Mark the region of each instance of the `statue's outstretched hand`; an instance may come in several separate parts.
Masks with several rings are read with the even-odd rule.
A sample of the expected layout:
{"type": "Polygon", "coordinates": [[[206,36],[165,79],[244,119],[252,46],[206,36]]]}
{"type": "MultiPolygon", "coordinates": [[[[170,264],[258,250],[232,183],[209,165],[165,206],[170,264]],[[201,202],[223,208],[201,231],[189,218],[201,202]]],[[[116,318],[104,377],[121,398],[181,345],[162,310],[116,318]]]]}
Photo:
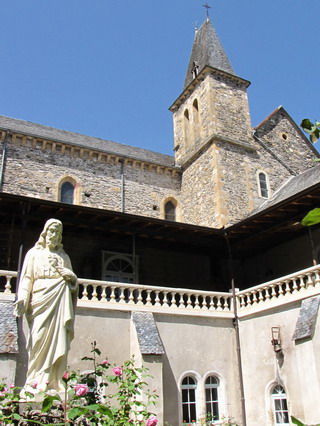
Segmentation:
{"type": "Polygon", "coordinates": [[[26,311],[25,301],[23,300],[17,300],[14,304],[14,315],[17,317],[21,317],[26,311]]]}

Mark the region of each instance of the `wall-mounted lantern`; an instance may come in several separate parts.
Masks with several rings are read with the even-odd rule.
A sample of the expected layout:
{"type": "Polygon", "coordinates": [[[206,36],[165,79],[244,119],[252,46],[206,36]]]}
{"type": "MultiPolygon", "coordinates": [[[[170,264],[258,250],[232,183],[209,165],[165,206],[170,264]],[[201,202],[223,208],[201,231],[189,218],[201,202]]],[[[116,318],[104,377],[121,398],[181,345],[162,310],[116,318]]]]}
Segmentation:
{"type": "Polygon", "coordinates": [[[277,327],[273,327],[271,328],[272,338],[271,342],[276,353],[282,351],[280,333],[280,328],[278,325],[277,327]]]}

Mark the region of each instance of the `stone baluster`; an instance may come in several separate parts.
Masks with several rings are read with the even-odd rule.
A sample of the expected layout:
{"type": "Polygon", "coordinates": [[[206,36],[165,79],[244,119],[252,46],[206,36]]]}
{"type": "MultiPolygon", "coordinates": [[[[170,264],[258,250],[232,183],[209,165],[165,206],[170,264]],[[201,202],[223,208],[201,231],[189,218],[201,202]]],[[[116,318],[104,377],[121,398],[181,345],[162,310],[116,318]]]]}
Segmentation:
{"type": "Polygon", "coordinates": [[[252,303],[250,304],[254,305],[258,303],[257,294],[258,293],[257,290],[255,290],[251,292],[252,294],[252,303]]]}
{"type": "Polygon", "coordinates": [[[155,293],[156,297],[155,298],[155,305],[153,306],[161,306],[160,301],[159,295],[160,291],[156,290],[155,293]]]}
{"type": "Polygon", "coordinates": [[[4,293],[11,294],[12,290],[11,292],[11,281],[12,277],[8,275],[7,274],[6,279],[5,289],[4,293]]]}
{"type": "Polygon", "coordinates": [[[92,287],[93,287],[92,297],[91,300],[94,301],[98,301],[97,292],[97,285],[93,285],[92,287]]]}
{"type": "Polygon", "coordinates": [[[199,295],[195,294],[197,295],[194,295],[195,299],[195,303],[194,308],[195,310],[199,310],[201,309],[199,301],[199,295]]]}
{"type": "Polygon", "coordinates": [[[88,284],[85,284],[84,282],[83,286],[82,299],[83,301],[87,301],[88,299],[88,284]]]}
{"type": "Polygon", "coordinates": [[[140,305],[144,305],[143,304],[142,289],[138,288],[137,291],[138,292],[137,303],[135,304],[142,306],[140,305]]]}
{"type": "Polygon", "coordinates": [[[119,302],[121,303],[125,303],[125,289],[123,288],[119,288],[119,302]]]}
{"type": "Polygon", "coordinates": [[[313,287],[314,284],[312,278],[312,273],[307,273],[307,277],[306,288],[313,287]]]}
{"type": "Polygon", "coordinates": [[[214,296],[210,296],[210,303],[209,310],[211,311],[215,311],[216,309],[216,303],[215,298],[214,296]]]}
{"type": "Polygon", "coordinates": [[[116,303],[115,296],[115,288],[116,288],[115,286],[111,286],[110,302],[111,303],[116,303]]]}
{"type": "Polygon", "coordinates": [[[318,270],[314,271],[314,285],[315,287],[319,287],[320,285],[320,275],[318,270]]]}
{"type": "Polygon", "coordinates": [[[228,304],[229,296],[223,296],[224,304],[224,309],[222,310],[226,311],[229,311],[230,309],[228,304]]]}
{"type": "Polygon", "coordinates": [[[168,293],[169,292],[165,291],[163,293],[163,302],[162,306],[167,308],[169,307],[168,300],[168,293]]]}
{"type": "Polygon", "coordinates": [[[128,291],[128,304],[130,305],[134,305],[134,290],[133,288],[129,288],[128,291]]]}
{"type": "Polygon", "coordinates": [[[299,281],[300,286],[300,290],[302,290],[306,288],[305,282],[304,281],[304,277],[303,275],[299,275],[297,278],[299,281]]]}
{"type": "Polygon", "coordinates": [[[271,299],[273,299],[277,297],[276,288],[276,284],[272,284],[271,287],[272,291],[271,292],[271,299]]]}
{"type": "Polygon", "coordinates": [[[152,305],[151,301],[152,303],[151,296],[151,290],[147,290],[146,305],[146,306],[150,306],[152,305]]]}
{"type": "Polygon", "coordinates": [[[179,295],[179,309],[184,309],[185,307],[184,293],[180,293],[182,292],[178,293],[179,295]]]}
{"type": "Polygon", "coordinates": [[[278,285],[278,297],[282,297],[284,296],[283,283],[284,282],[279,282],[278,285]]]}
{"type": "Polygon", "coordinates": [[[193,309],[191,298],[191,294],[189,293],[187,296],[187,304],[186,308],[189,309],[193,309]]]}
{"type": "Polygon", "coordinates": [[[222,311],[223,310],[222,307],[221,301],[221,297],[218,296],[217,299],[217,306],[216,310],[218,311],[222,311]]]}
{"type": "Polygon", "coordinates": [[[287,295],[291,294],[291,290],[290,285],[291,280],[285,280],[285,287],[284,292],[285,290],[285,295],[287,295]]]}
{"type": "Polygon", "coordinates": [[[177,294],[178,293],[172,292],[171,295],[171,303],[170,307],[172,308],[176,308],[178,307],[177,302],[177,298],[176,300],[177,294]]]}
{"type": "Polygon", "coordinates": [[[106,302],[107,300],[107,292],[108,288],[107,286],[103,286],[102,288],[101,299],[102,302],[106,302]]]}
{"type": "Polygon", "coordinates": [[[294,294],[298,293],[298,289],[297,280],[298,279],[294,278],[292,280],[293,285],[292,288],[292,294],[294,294]]]}
{"type": "Polygon", "coordinates": [[[270,288],[266,286],[265,288],[264,286],[264,301],[267,301],[271,298],[269,290],[270,288]]]}

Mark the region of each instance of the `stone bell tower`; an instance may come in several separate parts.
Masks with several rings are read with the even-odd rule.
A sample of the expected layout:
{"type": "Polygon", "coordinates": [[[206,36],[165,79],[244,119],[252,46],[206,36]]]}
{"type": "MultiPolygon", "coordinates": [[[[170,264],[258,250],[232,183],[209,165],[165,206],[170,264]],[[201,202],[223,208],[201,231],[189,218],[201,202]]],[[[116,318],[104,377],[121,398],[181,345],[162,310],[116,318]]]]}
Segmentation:
{"type": "Polygon", "coordinates": [[[174,129],[174,147],[176,164],[182,168],[182,212],[184,221],[206,226],[221,227],[239,218],[246,211],[250,211],[250,204],[247,194],[243,189],[244,182],[241,188],[242,201],[233,213],[227,212],[228,208],[230,193],[228,188],[225,184],[235,171],[230,169],[226,157],[231,157],[235,169],[246,163],[246,154],[255,150],[250,119],[247,92],[250,82],[239,77],[235,73],[213,27],[208,17],[196,32],[185,80],[183,91],[170,108],[173,113],[174,129]]]}

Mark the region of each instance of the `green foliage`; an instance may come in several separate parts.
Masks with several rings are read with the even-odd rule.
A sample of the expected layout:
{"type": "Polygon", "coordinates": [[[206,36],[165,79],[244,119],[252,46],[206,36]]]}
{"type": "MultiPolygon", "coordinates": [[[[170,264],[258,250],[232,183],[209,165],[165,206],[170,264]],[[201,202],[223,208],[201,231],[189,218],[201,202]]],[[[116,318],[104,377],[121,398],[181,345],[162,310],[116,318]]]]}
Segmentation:
{"type": "Polygon", "coordinates": [[[304,423],[303,423],[299,420],[293,416],[291,416],[291,419],[292,423],[298,426],[320,426],[320,424],[314,425],[307,425],[304,423]]]}
{"type": "MultiPolygon", "coordinates": [[[[93,426],[98,424],[102,426],[124,426],[156,424],[157,422],[152,412],[147,408],[155,403],[157,396],[154,392],[150,392],[147,387],[147,379],[151,377],[144,367],[137,368],[133,359],[127,361],[121,366],[112,365],[107,359],[99,363],[96,358],[102,354],[94,341],[92,345],[91,356],[81,358],[92,362],[93,368],[89,373],[81,374],[73,371],[67,372],[62,376],[65,384],[65,395],[54,394],[50,391],[46,392],[37,392],[37,397],[42,396],[42,410],[23,409],[19,410],[19,395],[20,389],[11,385],[10,390],[0,383],[0,425],[27,425],[31,424],[44,425],[74,425],[93,426]],[[115,389],[114,393],[108,395],[106,391],[109,384],[115,389]]],[[[35,396],[29,393],[31,403],[35,396]]]]}
{"type": "Polygon", "coordinates": [[[307,215],[302,219],[301,224],[304,226],[310,226],[315,225],[320,223],[320,208],[315,208],[307,213],[307,215]]]}
{"type": "Polygon", "coordinates": [[[308,119],[303,119],[301,123],[301,126],[305,132],[306,132],[310,135],[309,138],[312,143],[316,143],[319,140],[320,136],[320,122],[318,121],[317,121],[314,123],[313,123],[308,119]]]}

